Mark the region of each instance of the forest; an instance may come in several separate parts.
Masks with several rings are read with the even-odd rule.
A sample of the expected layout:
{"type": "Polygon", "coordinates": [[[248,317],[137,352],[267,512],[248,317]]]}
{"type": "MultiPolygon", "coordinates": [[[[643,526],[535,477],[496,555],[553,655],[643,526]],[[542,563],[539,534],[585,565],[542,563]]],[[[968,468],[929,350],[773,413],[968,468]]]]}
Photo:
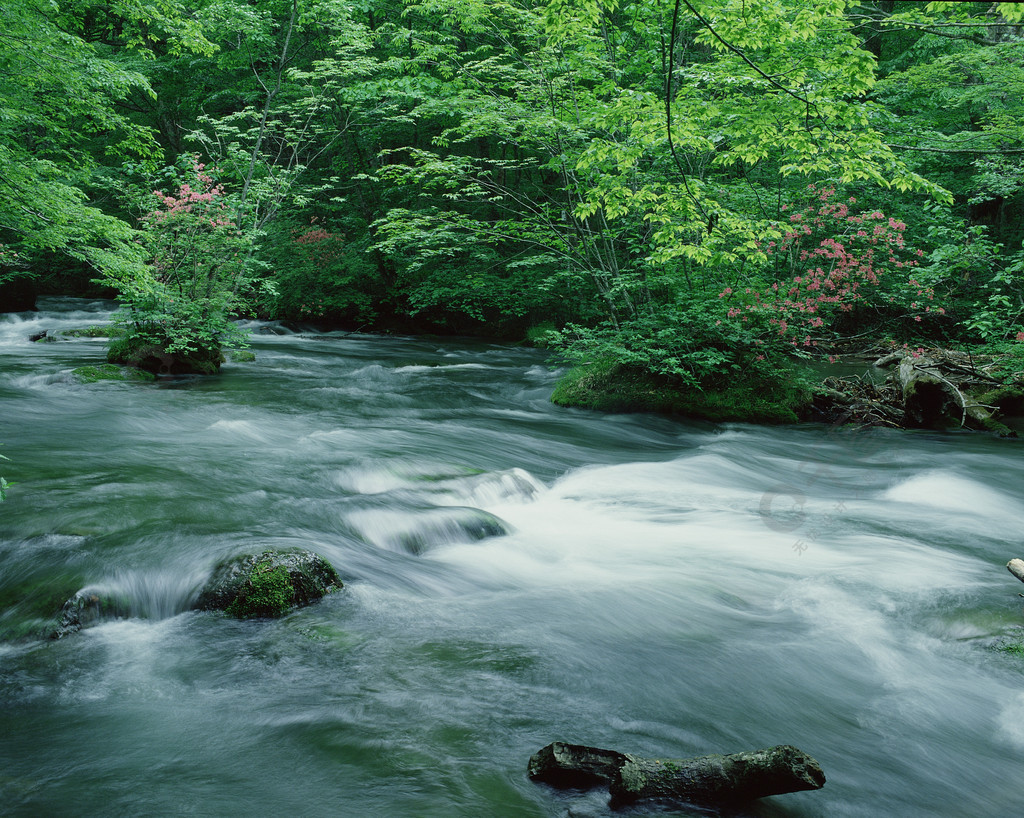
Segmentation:
{"type": "Polygon", "coordinates": [[[147,815],[469,818],[1019,816],[1024,732],[1024,456],[1024,3],[754,0],[0,0],[0,811],[4,816],[147,815]]]}
{"type": "Polygon", "coordinates": [[[697,0],[423,0],[117,0],[4,0],[0,12],[0,308],[25,310],[39,293],[115,296],[122,306],[110,360],[132,364],[172,357],[180,370],[216,372],[224,349],[246,346],[237,318],[272,318],[354,331],[482,336],[542,346],[573,368],[555,391],[556,402],[612,408],[668,409],[718,419],[793,420],[808,403],[808,374],[854,350],[926,356],[940,349],[986,362],[981,378],[996,388],[1019,381],[1024,364],[1024,27],[1024,7],[1014,3],[697,0]]]}

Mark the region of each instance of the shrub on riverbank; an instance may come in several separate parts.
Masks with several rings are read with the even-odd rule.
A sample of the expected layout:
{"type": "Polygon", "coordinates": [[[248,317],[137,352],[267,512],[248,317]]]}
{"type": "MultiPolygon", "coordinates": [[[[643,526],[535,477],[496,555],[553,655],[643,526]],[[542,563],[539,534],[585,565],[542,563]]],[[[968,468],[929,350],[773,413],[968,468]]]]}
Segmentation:
{"type": "Polygon", "coordinates": [[[551,399],[556,405],[616,412],[653,412],[691,417],[716,422],[792,423],[798,421],[811,402],[811,389],[801,378],[790,372],[787,379],[738,378],[699,385],[687,385],[671,377],[652,374],[638,368],[626,366],[610,361],[599,361],[571,369],[557,384],[551,399]]]}

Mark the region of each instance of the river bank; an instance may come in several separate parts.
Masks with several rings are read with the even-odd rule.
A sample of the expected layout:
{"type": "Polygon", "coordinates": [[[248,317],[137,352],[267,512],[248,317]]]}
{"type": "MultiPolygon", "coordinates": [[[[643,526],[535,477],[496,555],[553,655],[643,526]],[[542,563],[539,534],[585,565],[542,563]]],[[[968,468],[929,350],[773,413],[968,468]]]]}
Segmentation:
{"type": "Polygon", "coordinates": [[[1024,376],[1019,359],[933,348],[895,349],[878,345],[829,356],[829,362],[795,362],[771,381],[739,373],[702,386],[687,385],[633,368],[598,361],[569,370],[556,385],[552,398],[557,405],[615,412],[648,412],[720,422],[778,423],[817,422],[833,425],[950,431],[958,429],[984,431],[1011,438],[1024,429],[1024,376]]]}

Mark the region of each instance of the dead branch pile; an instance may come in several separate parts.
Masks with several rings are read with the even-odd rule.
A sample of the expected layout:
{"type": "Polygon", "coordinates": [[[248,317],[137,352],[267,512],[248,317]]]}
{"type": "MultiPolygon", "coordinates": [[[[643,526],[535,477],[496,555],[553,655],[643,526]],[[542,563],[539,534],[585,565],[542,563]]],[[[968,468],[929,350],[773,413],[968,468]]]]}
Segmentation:
{"type": "Polygon", "coordinates": [[[936,348],[912,350],[903,349],[885,354],[870,362],[876,369],[892,369],[884,379],[865,377],[826,377],[814,406],[822,418],[834,423],[903,428],[949,429],[966,428],[993,431],[1006,435],[1015,434],[1001,419],[1009,415],[1024,415],[1024,373],[1014,373],[1017,377],[1007,375],[1005,362],[989,356],[977,356],[957,351],[936,348]]]}

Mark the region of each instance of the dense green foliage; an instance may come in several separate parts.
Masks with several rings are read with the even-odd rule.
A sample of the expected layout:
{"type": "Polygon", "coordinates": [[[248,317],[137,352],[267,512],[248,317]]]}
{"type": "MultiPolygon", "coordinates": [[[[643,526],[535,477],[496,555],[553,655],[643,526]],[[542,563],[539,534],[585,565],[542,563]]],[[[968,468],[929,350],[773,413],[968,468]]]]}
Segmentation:
{"type": "Polygon", "coordinates": [[[47,272],[42,253],[63,252],[122,298],[124,333],[112,358],[131,362],[156,353],[196,359],[199,371],[216,371],[221,348],[242,344],[232,319],[249,314],[357,328],[460,332],[531,339],[581,367],[596,362],[630,381],[645,377],[682,394],[716,394],[738,382],[761,390],[788,382],[792,358],[824,355],[837,338],[873,333],[899,344],[979,345],[1019,361],[1024,332],[1024,129],[1024,38],[1017,4],[715,0],[633,3],[622,0],[147,0],[141,3],[20,0],[0,6],[0,166],[0,278],[47,272]]]}

